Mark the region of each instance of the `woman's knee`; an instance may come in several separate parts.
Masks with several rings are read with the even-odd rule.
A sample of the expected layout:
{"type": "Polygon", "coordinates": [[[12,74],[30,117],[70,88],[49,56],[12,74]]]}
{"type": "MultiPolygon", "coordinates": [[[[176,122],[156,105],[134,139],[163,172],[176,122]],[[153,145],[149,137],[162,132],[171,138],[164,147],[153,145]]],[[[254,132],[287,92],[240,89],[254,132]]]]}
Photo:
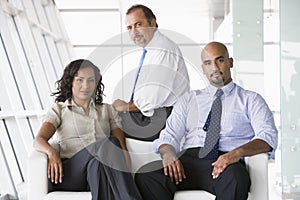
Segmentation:
{"type": "Polygon", "coordinates": [[[98,170],[100,163],[98,159],[96,158],[94,158],[90,160],[87,166],[87,171],[90,172],[95,171],[93,170],[98,170]]]}

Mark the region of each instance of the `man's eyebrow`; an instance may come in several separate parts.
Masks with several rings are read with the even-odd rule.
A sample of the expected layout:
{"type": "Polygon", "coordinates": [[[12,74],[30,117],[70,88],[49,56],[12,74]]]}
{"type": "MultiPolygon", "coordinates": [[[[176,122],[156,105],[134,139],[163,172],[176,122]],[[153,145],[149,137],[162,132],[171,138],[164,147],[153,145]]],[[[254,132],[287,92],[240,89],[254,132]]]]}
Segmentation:
{"type": "Polygon", "coordinates": [[[217,57],[213,60],[205,60],[201,63],[205,64],[219,59],[224,58],[226,57],[224,56],[219,56],[217,57]]]}
{"type": "Polygon", "coordinates": [[[206,62],[207,62],[220,59],[221,58],[225,58],[225,56],[219,56],[214,59],[212,60],[207,59],[209,60],[204,60],[203,63],[206,62]]]}
{"type": "Polygon", "coordinates": [[[136,22],[132,25],[128,25],[127,27],[130,27],[135,26],[139,23],[140,23],[142,22],[138,21],[136,22]]]}
{"type": "Polygon", "coordinates": [[[217,60],[221,58],[226,58],[223,56],[218,56],[220,57],[216,57],[215,60],[217,60]]]}

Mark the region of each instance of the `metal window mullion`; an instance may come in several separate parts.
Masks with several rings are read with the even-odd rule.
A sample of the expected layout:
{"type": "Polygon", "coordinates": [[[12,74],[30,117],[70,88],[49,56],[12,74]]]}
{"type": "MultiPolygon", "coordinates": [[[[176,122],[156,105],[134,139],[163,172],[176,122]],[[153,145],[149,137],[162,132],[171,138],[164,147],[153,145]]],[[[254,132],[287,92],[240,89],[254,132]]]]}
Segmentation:
{"type": "MultiPolygon", "coordinates": [[[[4,166],[2,165],[0,165],[4,167],[1,169],[1,173],[5,172],[5,171],[8,173],[3,173],[7,176],[1,176],[2,182],[4,179],[5,183],[5,188],[10,187],[7,185],[10,185],[12,189],[13,195],[16,197],[18,197],[18,195],[15,184],[14,183],[13,179],[7,159],[5,155],[5,153],[2,146],[1,139],[0,137],[0,157],[1,159],[2,156],[2,162],[0,158],[0,161],[1,164],[3,162],[4,166]],[[8,181],[9,183],[6,182],[8,181]]],[[[4,191],[7,192],[9,191],[4,191]]],[[[3,185],[2,187],[4,187],[3,185]]],[[[3,188],[2,189],[3,191],[3,188]]]]}
{"type": "Polygon", "coordinates": [[[52,54],[49,47],[46,36],[44,34],[43,39],[43,41],[45,45],[47,51],[46,51],[48,54],[50,62],[51,69],[52,69],[55,75],[55,79],[57,80],[58,79],[58,75],[56,69],[55,70],[55,65],[52,54]]]}
{"type": "Polygon", "coordinates": [[[25,106],[24,102],[20,94],[21,94],[20,91],[20,89],[16,81],[16,79],[13,68],[12,67],[11,61],[6,48],[1,33],[0,35],[1,41],[3,45],[7,60],[9,64],[9,70],[11,71],[12,77],[14,81],[16,89],[17,89],[17,93],[19,94],[18,96],[20,97],[20,101],[23,109],[25,110],[26,109],[25,106]]]}
{"type": "MultiPolygon", "coordinates": [[[[54,40],[50,38],[47,37],[48,47],[51,48],[50,52],[52,52],[52,56],[54,64],[54,67],[57,73],[57,74],[61,74],[61,73],[63,70],[63,65],[61,57],[59,55],[59,51],[58,51],[56,43],[60,41],[58,40],[54,40]]],[[[48,23],[50,28],[55,34],[59,34],[56,24],[49,18],[54,16],[50,14],[52,14],[51,11],[51,5],[52,5],[49,1],[49,3],[43,6],[45,17],[48,23]]]]}
{"type": "Polygon", "coordinates": [[[8,129],[5,119],[2,120],[2,121],[6,130],[8,141],[9,139],[9,143],[13,152],[14,158],[18,168],[19,172],[20,175],[23,182],[24,182],[24,179],[22,171],[20,165],[19,161],[17,157],[16,150],[15,152],[14,146],[12,140],[8,131],[8,129]]]}
{"type": "Polygon", "coordinates": [[[24,50],[27,60],[28,65],[37,93],[40,103],[42,109],[44,109],[45,105],[49,104],[49,98],[44,97],[48,97],[50,89],[50,85],[48,81],[44,81],[48,79],[44,70],[43,64],[41,61],[40,53],[38,50],[37,44],[35,40],[32,28],[29,23],[27,18],[21,18],[22,22],[18,23],[21,34],[20,35],[24,50]]]}
{"type": "Polygon", "coordinates": [[[26,37],[22,37],[22,35],[25,36],[25,34],[23,30],[23,34],[19,32],[22,30],[20,26],[23,26],[20,24],[24,24],[25,23],[20,23],[17,25],[16,19],[17,18],[13,17],[14,24],[17,31],[17,32],[19,39],[24,55],[24,57],[26,61],[27,65],[27,69],[29,73],[32,83],[33,88],[35,92],[35,95],[31,92],[32,96],[32,97],[37,99],[37,102],[39,102],[39,106],[43,109],[43,105],[42,102],[37,85],[34,78],[33,73],[31,69],[30,64],[27,53],[28,53],[28,51],[26,51],[24,44],[25,38],[26,37]]]}

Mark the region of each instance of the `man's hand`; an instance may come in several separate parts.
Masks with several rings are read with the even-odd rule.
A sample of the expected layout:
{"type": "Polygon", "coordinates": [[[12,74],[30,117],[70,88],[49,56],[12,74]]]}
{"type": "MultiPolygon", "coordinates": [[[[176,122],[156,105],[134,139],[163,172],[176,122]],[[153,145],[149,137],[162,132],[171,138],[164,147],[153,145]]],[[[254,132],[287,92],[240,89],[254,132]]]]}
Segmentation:
{"type": "Polygon", "coordinates": [[[268,152],[272,150],[271,146],[269,144],[262,140],[258,139],[255,139],[251,141],[229,152],[222,155],[218,158],[216,162],[212,163],[213,169],[212,175],[214,179],[218,177],[230,164],[235,163],[239,161],[241,157],[250,156],[256,155],[256,154],[268,152]]]}
{"type": "Polygon", "coordinates": [[[178,183],[183,181],[182,180],[186,178],[184,171],[183,165],[177,157],[175,153],[175,152],[174,148],[169,145],[162,145],[160,149],[160,152],[162,156],[162,161],[164,169],[164,175],[169,176],[172,182],[176,181],[175,182],[175,184],[180,184],[178,183]]]}
{"type": "Polygon", "coordinates": [[[219,176],[230,164],[238,162],[241,157],[233,151],[224,154],[220,156],[219,157],[212,165],[214,167],[213,170],[212,175],[214,180],[215,179],[219,177],[219,176]]]}
{"type": "Polygon", "coordinates": [[[125,112],[129,110],[129,104],[126,102],[122,100],[118,99],[114,101],[113,104],[112,104],[116,111],[121,112],[125,112]]]}
{"type": "Polygon", "coordinates": [[[116,111],[121,112],[127,112],[125,111],[134,112],[140,112],[140,110],[135,106],[134,102],[130,102],[128,103],[122,100],[118,99],[114,101],[112,105],[113,105],[116,111]]]}

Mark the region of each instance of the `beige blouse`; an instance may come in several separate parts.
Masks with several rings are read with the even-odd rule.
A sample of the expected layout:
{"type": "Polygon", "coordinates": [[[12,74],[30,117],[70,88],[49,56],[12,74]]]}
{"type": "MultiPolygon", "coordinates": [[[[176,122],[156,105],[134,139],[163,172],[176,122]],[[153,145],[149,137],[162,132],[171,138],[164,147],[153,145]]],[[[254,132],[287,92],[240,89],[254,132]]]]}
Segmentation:
{"type": "Polygon", "coordinates": [[[54,137],[55,142],[59,145],[60,158],[70,158],[75,154],[88,145],[110,134],[111,130],[113,130],[117,128],[121,128],[121,119],[118,114],[110,104],[106,104],[96,105],[92,100],[89,107],[90,109],[89,115],[86,115],[83,109],[75,103],[72,99],[69,99],[64,102],[55,103],[52,107],[47,113],[44,119],[44,122],[48,122],[54,125],[57,129],[54,137]]]}

